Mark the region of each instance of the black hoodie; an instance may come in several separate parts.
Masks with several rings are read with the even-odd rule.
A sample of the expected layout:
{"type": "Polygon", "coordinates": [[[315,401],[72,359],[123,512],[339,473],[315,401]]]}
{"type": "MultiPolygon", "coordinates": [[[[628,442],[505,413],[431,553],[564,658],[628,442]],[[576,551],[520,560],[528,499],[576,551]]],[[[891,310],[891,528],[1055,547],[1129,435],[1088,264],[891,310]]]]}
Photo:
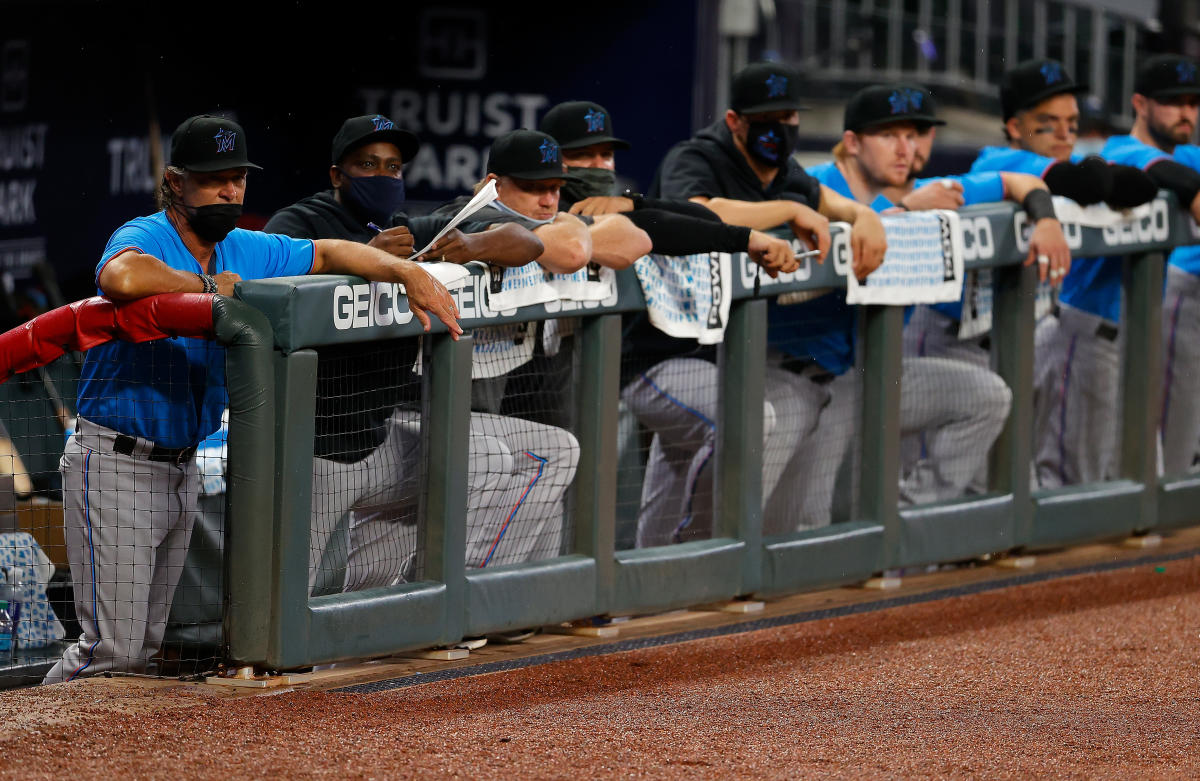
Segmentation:
{"type": "Polygon", "coordinates": [[[692,138],[676,144],[666,155],[657,172],[649,193],[650,197],[688,199],[693,197],[724,198],[754,202],[773,200],[793,200],[815,209],[820,205],[820,183],[812,177],[793,159],[789,158],[769,185],[765,188],[733,140],[731,133],[722,118],[700,131],[692,138]]]}

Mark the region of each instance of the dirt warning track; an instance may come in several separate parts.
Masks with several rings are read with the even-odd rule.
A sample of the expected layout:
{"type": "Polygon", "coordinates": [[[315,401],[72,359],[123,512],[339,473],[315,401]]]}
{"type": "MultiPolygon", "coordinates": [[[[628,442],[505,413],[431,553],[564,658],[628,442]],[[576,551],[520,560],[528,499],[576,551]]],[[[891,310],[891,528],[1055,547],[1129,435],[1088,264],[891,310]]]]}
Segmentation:
{"type": "Polygon", "coordinates": [[[1200,765],[1200,557],[1189,557],[777,627],[379,691],[284,691],[267,696],[231,696],[135,680],[116,688],[97,681],[0,694],[4,774],[13,777],[255,778],[636,777],[658,778],[931,777],[1196,777],[1200,765]]]}

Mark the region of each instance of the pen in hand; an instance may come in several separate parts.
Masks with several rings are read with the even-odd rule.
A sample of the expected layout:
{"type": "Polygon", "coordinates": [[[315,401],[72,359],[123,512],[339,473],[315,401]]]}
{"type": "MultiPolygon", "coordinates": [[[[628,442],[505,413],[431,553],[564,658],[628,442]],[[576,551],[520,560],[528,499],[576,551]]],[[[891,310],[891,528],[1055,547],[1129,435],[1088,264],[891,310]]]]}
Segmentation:
{"type": "Polygon", "coordinates": [[[799,253],[794,255],[794,259],[798,261],[802,260],[819,255],[821,251],[818,249],[814,249],[799,253]]]}
{"type": "Polygon", "coordinates": [[[373,222],[368,222],[367,227],[373,230],[378,233],[382,233],[384,230],[373,222]]]}

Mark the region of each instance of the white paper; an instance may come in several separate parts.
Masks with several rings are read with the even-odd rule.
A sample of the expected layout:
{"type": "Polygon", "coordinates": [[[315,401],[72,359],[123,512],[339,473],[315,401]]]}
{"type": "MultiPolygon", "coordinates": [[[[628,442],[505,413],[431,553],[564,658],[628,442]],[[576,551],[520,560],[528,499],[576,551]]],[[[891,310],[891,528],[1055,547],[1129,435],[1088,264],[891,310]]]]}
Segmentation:
{"type": "Polygon", "coordinates": [[[448,232],[474,213],[496,200],[498,196],[494,180],[490,180],[450,221],[424,248],[410,255],[410,259],[424,254],[441,238],[448,232]]]}
{"type": "Polygon", "coordinates": [[[1101,202],[1084,207],[1073,200],[1060,196],[1054,196],[1052,200],[1056,216],[1061,223],[1074,223],[1085,226],[1101,228],[1125,225],[1150,216],[1152,208],[1149,203],[1124,211],[1116,211],[1101,202]]]}
{"type": "Polygon", "coordinates": [[[958,301],[962,294],[964,263],[964,246],[958,213],[945,210],[929,210],[881,217],[887,237],[888,247],[883,264],[861,283],[851,274],[847,275],[847,304],[865,304],[902,305],[958,301]]]}

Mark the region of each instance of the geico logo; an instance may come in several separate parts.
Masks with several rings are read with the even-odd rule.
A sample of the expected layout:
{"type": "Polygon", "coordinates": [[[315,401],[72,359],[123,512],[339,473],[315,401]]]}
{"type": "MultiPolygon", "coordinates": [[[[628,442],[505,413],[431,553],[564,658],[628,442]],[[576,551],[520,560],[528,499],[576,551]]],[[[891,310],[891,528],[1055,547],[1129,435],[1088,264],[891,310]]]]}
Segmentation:
{"type": "Polygon", "coordinates": [[[852,261],[849,240],[849,227],[847,224],[846,229],[832,236],[831,248],[829,254],[832,258],[834,271],[840,276],[847,276],[850,272],[852,261]]]}
{"type": "MultiPolygon", "coordinates": [[[[775,278],[770,277],[748,254],[740,253],[737,255],[741,281],[743,288],[752,288],[755,282],[755,276],[759,277],[759,286],[777,285],[797,281],[803,281],[808,279],[812,276],[811,258],[802,259],[800,268],[793,272],[781,273],[775,278]]],[[[793,251],[797,254],[807,251],[806,247],[797,240],[792,240],[793,251]]]]}
{"type": "MultiPolygon", "coordinates": [[[[1029,221],[1028,216],[1024,211],[1017,211],[1014,215],[1014,233],[1018,250],[1022,255],[1028,251],[1030,238],[1034,227],[1029,221]]],[[[1073,249],[1079,249],[1082,245],[1082,230],[1078,223],[1065,222],[1060,224],[1069,247],[1073,249]]]]}
{"type": "MultiPolygon", "coordinates": [[[[472,275],[467,285],[449,291],[459,309],[460,319],[464,320],[493,317],[497,315],[496,311],[490,308],[486,291],[489,281],[485,275],[472,275]]],[[[514,314],[516,309],[503,313],[507,315],[514,314]]]]}
{"type": "Polygon", "coordinates": [[[995,251],[995,247],[990,220],[985,217],[960,218],[960,228],[963,238],[963,256],[965,260],[980,260],[993,258],[995,251]]]}
{"type": "Polygon", "coordinates": [[[397,284],[380,282],[336,286],[333,295],[333,324],[337,330],[375,326],[402,325],[412,320],[413,315],[402,292],[397,284]]]}
{"type": "Polygon", "coordinates": [[[1110,246],[1152,243],[1166,241],[1169,236],[1169,219],[1166,201],[1156,199],[1150,202],[1149,213],[1122,225],[1103,227],[1102,232],[1103,241],[1110,246]]]}
{"type": "Polygon", "coordinates": [[[619,296],[614,285],[611,293],[604,300],[553,299],[544,303],[545,312],[553,314],[578,310],[587,310],[615,306],[618,302],[619,296]]]}

